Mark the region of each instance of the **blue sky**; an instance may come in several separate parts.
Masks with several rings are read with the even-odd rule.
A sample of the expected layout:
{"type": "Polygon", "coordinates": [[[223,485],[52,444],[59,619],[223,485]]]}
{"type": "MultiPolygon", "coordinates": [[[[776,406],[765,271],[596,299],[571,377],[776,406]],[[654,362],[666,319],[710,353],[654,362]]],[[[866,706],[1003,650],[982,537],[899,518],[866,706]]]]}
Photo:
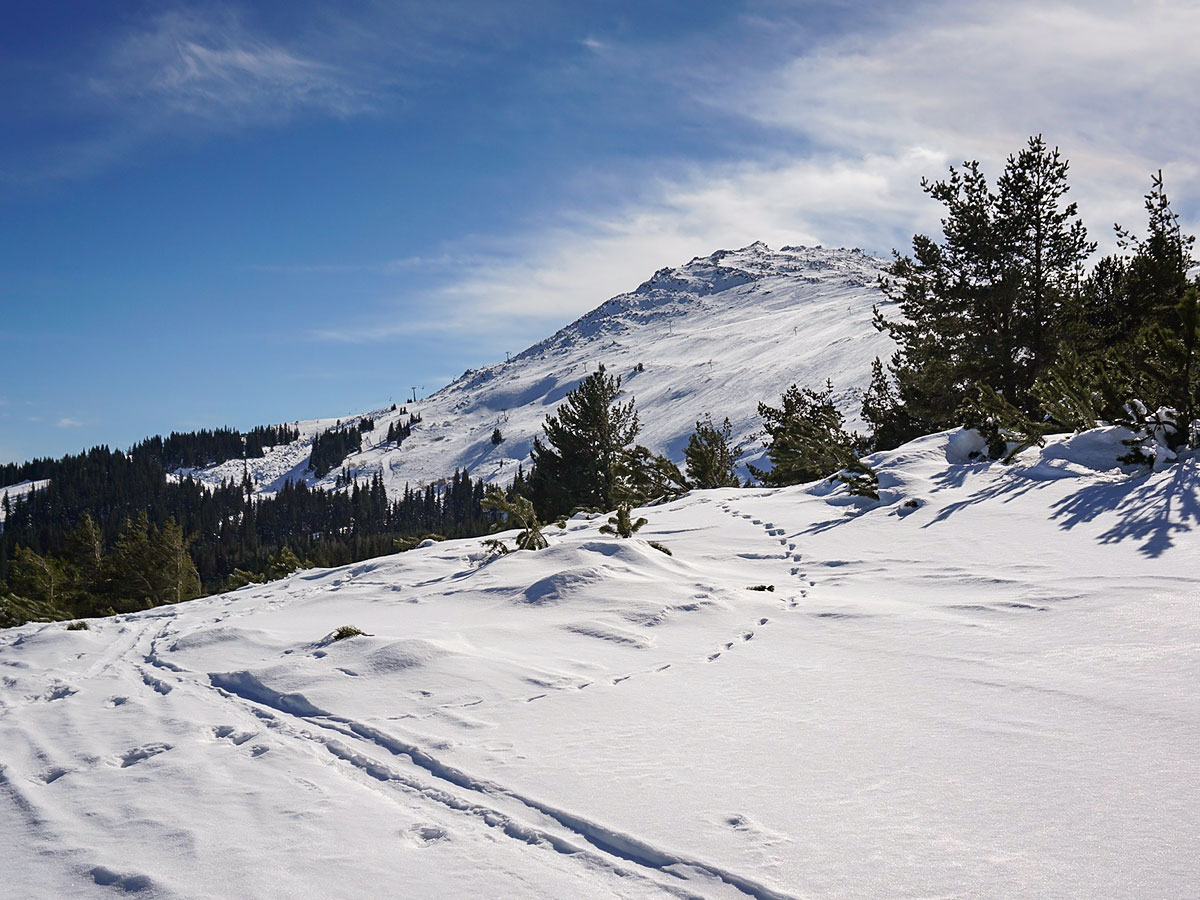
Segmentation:
{"type": "Polygon", "coordinates": [[[401,399],[414,384],[428,393],[463,371],[515,352],[664,265],[751,241],[859,246],[884,253],[938,223],[917,182],[966,157],[996,167],[1032,133],[1042,132],[1072,160],[1074,192],[1095,238],[1106,241],[1113,221],[1140,225],[1140,195],[1159,166],[1186,222],[1194,222],[1199,172],[1192,96],[1200,12],[1186,3],[1003,4],[822,2],[409,2],[199,4],[7,2],[0,3],[0,310],[0,460],[62,454],[100,442],[123,447],[149,434],[228,424],[236,427],[350,412],[401,399]]]}

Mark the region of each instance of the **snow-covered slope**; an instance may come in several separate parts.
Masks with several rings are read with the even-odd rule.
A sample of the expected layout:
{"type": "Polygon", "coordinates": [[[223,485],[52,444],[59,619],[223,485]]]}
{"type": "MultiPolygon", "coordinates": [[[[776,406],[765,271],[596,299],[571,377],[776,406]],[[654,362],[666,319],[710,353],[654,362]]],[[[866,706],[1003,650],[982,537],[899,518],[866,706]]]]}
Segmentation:
{"type": "Polygon", "coordinates": [[[15,484],[0,488],[0,524],[5,520],[5,503],[14,503],[19,499],[27,496],[33,492],[46,486],[50,482],[44,478],[40,480],[28,480],[15,484]]]}
{"type": "Polygon", "coordinates": [[[829,485],[698,492],[642,512],[650,523],[630,541],[600,535],[597,520],[574,518],[546,550],[485,561],[479,540],[458,541],[130,616],[94,621],[86,632],[39,624],[0,633],[0,894],[16,897],[245,897],[1156,898],[1192,896],[1200,880],[1200,568],[1194,529],[1200,520],[1197,459],[1136,478],[1115,468],[1121,433],[1111,429],[1053,441],[1011,466],[970,460],[971,434],[935,435],[878,457],[882,502],[869,504],[829,485]],[[326,636],[346,623],[370,633],[332,643],[326,636]]]}
{"type": "MultiPolygon", "coordinates": [[[[858,423],[858,392],[867,385],[872,359],[891,355],[893,344],[871,326],[872,305],[889,306],[876,284],[885,262],[856,250],[786,247],[775,252],[758,242],[739,251],[719,251],[675,269],[662,269],[633,292],[614,297],[556,334],[507,361],[468,372],[434,394],[407,407],[424,419],[399,449],[384,442],[389,425],[409,418],[387,408],[341,418],[342,423],[370,415],[375,421],[375,430],[364,436],[364,451],[350,456],[345,465],[362,478],[381,471],[390,494],[451,475],[457,467],[492,481],[510,481],[520,463],[527,462],[532,440],[569,391],[600,365],[622,378],[626,395],[635,397],[644,428],[638,441],[677,460],[697,420],[710,413],[717,422],[729,416],[737,439],[746,440],[761,427],[756,404],[775,401],[792,382],[819,388],[830,378],[852,426],[858,423]],[[506,440],[494,447],[490,436],[498,426],[506,440]]],[[[270,449],[265,458],[248,461],[248,471],[261,491],[276,491],[287,478],[318,483],[306,470],[312,435],[339,420],[298,422],[302,437],[297,443],[270,449]]],[[[243,461],[235,460],[192,474],[210,484],[243,477],[243,461]]],[[[760,448],[755,440],[746,460],[754,461],[760,448]]],[[[320,483],[332,486],[336,470],[320,483]]]]}

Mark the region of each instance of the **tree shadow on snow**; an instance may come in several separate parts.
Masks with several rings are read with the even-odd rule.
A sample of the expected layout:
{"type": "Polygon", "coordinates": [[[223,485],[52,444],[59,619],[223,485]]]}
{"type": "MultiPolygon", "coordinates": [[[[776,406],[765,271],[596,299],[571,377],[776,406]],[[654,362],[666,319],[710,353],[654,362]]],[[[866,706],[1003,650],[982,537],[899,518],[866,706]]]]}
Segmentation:
{"type": "Polygon", "coordinates": [[[1189,533],[1200,521],[1200,491],[1194,466],[1178,465],[1166,473],[1160,473],[1157,477],[1143,476],[1126,482],[1095,484],[1087,486],[1054,504],[1052,518],[1060,521],[1061,527],[1069,529],[1082,522],[1090,522],[1103,513],[1116,512],[1118,521],[1098,538],[1104,544],[1118,543],[1129,538],[1141,542],[1140,552],[1147,557],[1158,557],[1173,546],[1175,535],[1189,533]]]}
{"type": "MultiPolygon", "coordinates": [[[[1191,531],[1200,524],[1200,484],[1195,466],[1180,463],[1167,472],[1088,484],[1051,504],[1050,519],[1065,531],[1108,514],[1115,515],[1117,522],[1097,537],[1101,544],[1113,544],[1128,540],[1140,541],[1139,553],[1152,558],[1160,556],[1174,545],[1177,536],[1191,531]]],[[[1009,502],[1070,475],[1048,478],[1032,472],[1014,472],[1011,477],[1000,479],[963,500],[946,506],[925,528],[944,521],[965,507],[988,500],[1009,502]]]]}

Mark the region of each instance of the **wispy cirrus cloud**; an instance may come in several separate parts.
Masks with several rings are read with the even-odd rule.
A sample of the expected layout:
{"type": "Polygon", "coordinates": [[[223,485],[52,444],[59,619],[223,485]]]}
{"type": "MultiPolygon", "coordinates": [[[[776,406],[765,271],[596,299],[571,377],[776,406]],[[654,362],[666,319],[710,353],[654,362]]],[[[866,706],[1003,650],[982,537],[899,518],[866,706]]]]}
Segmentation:
{"type": "MultiPolygon", "coordinates": [[[[600,57],[627,58],[636,52],[662,61],[645,76],[692,87],[695,102],[709,107],[727,130],[753,132],[760,146],[740,162],[666,162],[597,199],[587,211],[560,215],[505,240],[434,293],[437,313],[405,322],[403,329],[458,332],[506,327],[532,337],[635,285],[660,266],[754,241],[855,246],[878,252],[905,247],[914,232],[935,233],[942,210],[918,188],[922,176],[940,177],[948,165],[978,157],[993,177],[1030,134],[1042,133],[1072,161],[1072,194],[1103,250],[1113,248],[1111,222],[1139,225],[1150,173],[1160,167],[1186,224],[1195,225],[1200,194],[1200,124],[1187,114],[1200,63],[1191,46],[1200,29],[1200,7],[1175,0],[1145,4],[1102,3],[922,4],[881,29],[851,31],[780,52],[768,11],[755,13],[753,24],[769,66],[746,65],[746,44],[737,42],[739,59],[733,67],[714,44],[701,56],[675,48],[617,47],[596,36],[583,40],[600,57]]],[[[384,338],[398,333],[385,324],[373,332],[384,338]]]]}
{"type": "Polygon", "coordinates": [[[468,267],[484,263],[487,259],[480,255],[468,255],[452,253],[441,253],[433,255],[413,255],[377,262],[355,263],[305,263],[283,264],[252,264],[244,267],[251,271],[284,275],[330,274],[350,274],[361,273],[385,276],[399,274],[419,269],[430,270],[468,267]]]}
{"type": "Polygon", "coordinates": [[[61,417],[56,423],[56,428],[73,428],[84,427],[87,423],[80,420],[69,417],[61,417]]]}
{"type": "Polygon", "coordinates": [[[91,92],[120,109],[171,118],[180,117],[224,126],[279,123],[304,112],[345,117],[371,111],[375,102],[372,90],[350,71],[334,63],[321,60],[250,31],[237,14],[228,10],[198,12],[179,9],[166,12],[115,40],[86,84],[91,92]]]}

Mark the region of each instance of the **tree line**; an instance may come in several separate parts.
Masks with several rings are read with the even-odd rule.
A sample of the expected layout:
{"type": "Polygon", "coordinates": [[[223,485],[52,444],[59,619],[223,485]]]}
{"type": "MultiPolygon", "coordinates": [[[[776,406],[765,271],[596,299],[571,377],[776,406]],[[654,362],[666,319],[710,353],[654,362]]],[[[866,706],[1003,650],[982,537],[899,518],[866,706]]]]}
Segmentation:
{"type": "Polygon", "coordinates": [[[483,510],[484,483],[461,471],[437,484],[405,488],[398,498],[388,499],[380,473],[342,490],[329,491],[290,481],[274,496],[257,497],[248,476],[209,489],[190,477],[170,478],[158,460],[100,448],[59,460],[45,486],[15,501],[6,500],[0,540],[0,625],[12,625],[31,618],[63,618],[143,609],[278,576],[304,565],[334,566],[385,554],[424,536],[462,537],[486,532],[496,517],[483,510]]]}

